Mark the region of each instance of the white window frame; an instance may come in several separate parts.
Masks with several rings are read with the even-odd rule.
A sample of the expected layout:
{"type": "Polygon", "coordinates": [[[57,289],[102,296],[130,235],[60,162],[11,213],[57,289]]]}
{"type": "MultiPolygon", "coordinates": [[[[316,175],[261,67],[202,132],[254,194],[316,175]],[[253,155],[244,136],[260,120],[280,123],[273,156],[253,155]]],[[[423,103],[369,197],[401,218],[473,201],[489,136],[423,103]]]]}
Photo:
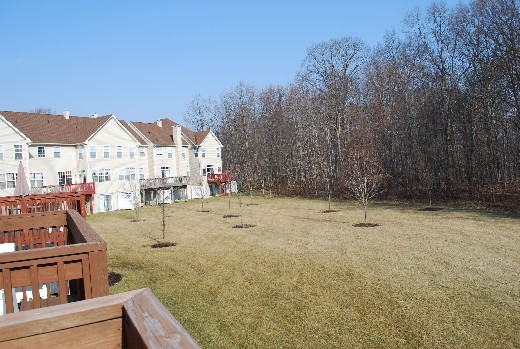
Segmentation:
{"type": "Polygon", "coordinates": [[[145,157],[146,154],[145,149],[144,147],[139,147],[139,153],[140,157],[145,157]]]}
{"type": "Polygon", "coordinates": [[[163,147],[156,147],[155,150],[156,156],[163,156],[163,147]]]}
{"type": "Polygon", "coordinates": [[[221,148],[219,147],[217,148],[216,149],[216,155],[217,157],[221,157],[221,148]]]}
{"type": "Polygon", "coordinates": [[[111,181],[110,169],[92,169],[91,172],[92,181],[95,182],[104,182],[111,181]]]}
{"type": "Polygon", "coordinates": [[[129,152],[129,157],[130,159],[134,159],[135,157],[135,147],[133,146],[129,146],[128,150],[129,152]]]}
{"type": "Polygon", "coordinates": [[[138,171],[139,171],[139,179],[145,179],[145,177],[144,168],[140,167],[138,171]]]}
{"type": "Polygon", "coordinates": [[[45,146],[38,146],[37,149],[37,157],[40,158],[44,158],[46,157],[45,150],[45,146]]]}
{"type": "Polygon", "coordinates": [[[17,173],[11,172],[7,172],[9,173],[5,173],[6,177],[6,187],[7,189],[11,189],[15,188],[16,184],[17,173]]]}
{"type": "Polygon", "coordinates": [[[72,171],[58,171],[58,185],[67,185],[72,184],[72,171]]]}
{"type": "Polygon", "coordinates": [[[4,160],[4,144],[0,144],[0,160],[4,160]]]}
{"type": "Polygon", "coordinates": [[[116,148],[116,157],[119,158],[123,158],[123,147],[121,145],[117,145],[116,148]]]}
{"type": "Polygon", "coordinates": [[[96,146],[94,145],[90,145],[89,148],[89,158],[92,159],[96,159],[97,157],[97,153],[96,146]]]}
{"type": "Polygon", "coordinates": [[[13,144],[14,154],[14,159],[17,160],[23,160],[23,145],[19,144],[15,144],[14,146],[13,144]]]}
{"type": "Polygon", "coordinates": [[[61,147],[59,146],[54,146],[53,149],[53,157],[56,158],[61,158],[61,147]]]}
{"type": "Polygon", "coordinates": [[[7,187],[6,177],[6,173],[1,173],[0,171],[0,189],[6,189],[7,187]]]}
{"type": "Polygon", "coordinates": [[[83,158],[83,149],[85,148],[81,147],[78,147],[78,160],[82,160],[83,158]]]}
{"type": "Polygon", "coordinates": [[[205,148],[201,148],[201,157],[204,158],[206,157],[206,150],[205,148]]]}
{"type": "Polygon", "coordinates": [[[167,150],[167,154],[169,159],[172,159],[173,157],[173,148],[169,147],[167,150]]]}
{"type": "Polygon", "coordinates": [[[125,181],[135,180],[136,178],[136,172],[134,167],[129,167],[131,168],[119,168],[118,171],[118,180],[122,181],[127,180],[125,181]]]}
{"type": "Polygon", "coordinates": [[[161,178],[166,178],[171,177],[171,167],[169,166],[161,166],[160,170],[161,172],[161,178]]]}
{"type": "Polygon", "coordinates": [[[183,159],[186,159],[186,148],[183,147],[181,150],[181,155],[183,159]]]}
{"type": "Polygon", "coordinates": [[[103,145],[103,158],[106,159],[110,159],[110,145],[103,145]]]}
{"type": "Polygon", "coordinates": [[[32,188],[39,187],[43,187],[44,178],[42,172],[32,172],[30,173],[29,174],[29,179],[30,187],[32,188]]]}

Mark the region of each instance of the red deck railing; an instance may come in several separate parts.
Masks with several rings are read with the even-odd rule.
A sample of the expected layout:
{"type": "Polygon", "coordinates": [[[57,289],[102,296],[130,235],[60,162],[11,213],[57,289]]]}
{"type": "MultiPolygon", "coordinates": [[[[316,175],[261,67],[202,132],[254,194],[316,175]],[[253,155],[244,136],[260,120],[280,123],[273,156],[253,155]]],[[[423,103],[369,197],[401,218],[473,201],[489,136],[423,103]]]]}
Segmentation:
{"type": "Polygon", "coordinates": [[[224,183],[233,181],[235,178],[234,174],[230,172],[224,172],[226,173],[218,174],[207,174],[207,182],[210,183],[224,183]]]}
{"type": "Polygon", "coordinates": [[[53,211],[59,211],[73,209],[79,212],[83,218],[86,218],[85,198],[84,194],[72,193],[64,193],[58,194],[35,194],[20,198],[12,196],[6,197],[0,197],[0,215],[8,215],[29,213],[53,211]]]}

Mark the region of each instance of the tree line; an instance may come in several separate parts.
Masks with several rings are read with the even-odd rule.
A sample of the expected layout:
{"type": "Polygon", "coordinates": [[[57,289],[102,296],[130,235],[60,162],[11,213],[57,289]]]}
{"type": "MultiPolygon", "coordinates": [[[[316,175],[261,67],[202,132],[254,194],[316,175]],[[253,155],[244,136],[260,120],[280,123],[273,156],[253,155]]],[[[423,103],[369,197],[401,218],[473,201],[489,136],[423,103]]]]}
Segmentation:
{"type": "Polygon", "coordinates": [[[373,49],[359,39],[347,36],[316,44],[310,47],[293,82],[286,86],[271,86],[261,89],[242,83],[222,94],[219,101],[196,95],[186,110],[185,121],[195,129],[212,128],[224,144],[223,160],[227,170],[235,172],[241,188],[271,190],[281,194],[316,195],[330,194],[338,196],[355,193],[355,183],[370,181],[381,197],[406,199],[463,200],[510,203],[520,198],[520,25],[519,4],[517,0],[475,0],[449,9],[443,2],[434,2],[425,11],[414,10],[405,17],[405,30],[401,36],[392,31],[373,49]]]}

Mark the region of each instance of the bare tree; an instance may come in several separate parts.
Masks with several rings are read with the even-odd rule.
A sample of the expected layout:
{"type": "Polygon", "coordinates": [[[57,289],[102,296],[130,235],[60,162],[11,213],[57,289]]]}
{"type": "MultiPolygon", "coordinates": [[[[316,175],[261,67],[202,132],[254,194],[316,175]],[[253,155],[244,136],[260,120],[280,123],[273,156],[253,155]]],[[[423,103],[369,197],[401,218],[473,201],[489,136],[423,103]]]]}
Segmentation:
{"type": "Polygon", "coordinates": [[[33,113],[42,114],[56,114],[56,113],[52,108],[48,107],[39,106],[41,107],[37,107],[30,111],[33,113]]]}

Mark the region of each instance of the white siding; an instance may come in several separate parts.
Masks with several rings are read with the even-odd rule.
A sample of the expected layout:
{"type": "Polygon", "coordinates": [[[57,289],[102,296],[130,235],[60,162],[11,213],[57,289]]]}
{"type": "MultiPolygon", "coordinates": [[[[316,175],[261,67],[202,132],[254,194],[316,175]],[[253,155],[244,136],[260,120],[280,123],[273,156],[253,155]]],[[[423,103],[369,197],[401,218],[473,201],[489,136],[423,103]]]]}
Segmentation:
{"type": "Polygon", "coordinates": [[[88,142],[89,143],[85,146],[84,157],[86,163],[87,177],[87,181],[92,181],[92,170],[97,169],[110,169],[110,181],[96,183],[96,194],[108,194],[117,193],[123,191],[129,191],[130,185],[127,181],[118,179],[118,172],[120,168],[135,168],[136,174],[136,179],[138,179],[138,167],[146,167],[144,161],[139,158],[138,149],[138,144],[134,138],[114,119],[110,119],[88,142]],[[97,157],[94,159],[90,159],[89,149],[92,145],[96,146],[97,157]],[[106,160],[103,156],[103,147],[107,145],[110,146],[110,158],[106,160]],[[123,158],[117,158],[116,153],[116,146],[122,146],[123,150],[123,158]],[[129,155],[129,147],[135,147],[135,155],[132,160],[129,155]]]}
{"type": "MultiPolygon", "coordinates": [[[[3,159],[0,160],[0,173],[15,173],[17,172],[20,160],[15,160],[14,155],[14,145],[18,144],[23,146],[23,158],[22,162],[24,166],[27,176],[29,172],[28,161],[28,147],[27,142],[24,137],[23,137],[11,127],[0,117],[0,142],[3,146],[3,159]]],[[[14,188],[9,189],[0,189],[0,196],[10,196],[14,194],[14,188]]]]}

